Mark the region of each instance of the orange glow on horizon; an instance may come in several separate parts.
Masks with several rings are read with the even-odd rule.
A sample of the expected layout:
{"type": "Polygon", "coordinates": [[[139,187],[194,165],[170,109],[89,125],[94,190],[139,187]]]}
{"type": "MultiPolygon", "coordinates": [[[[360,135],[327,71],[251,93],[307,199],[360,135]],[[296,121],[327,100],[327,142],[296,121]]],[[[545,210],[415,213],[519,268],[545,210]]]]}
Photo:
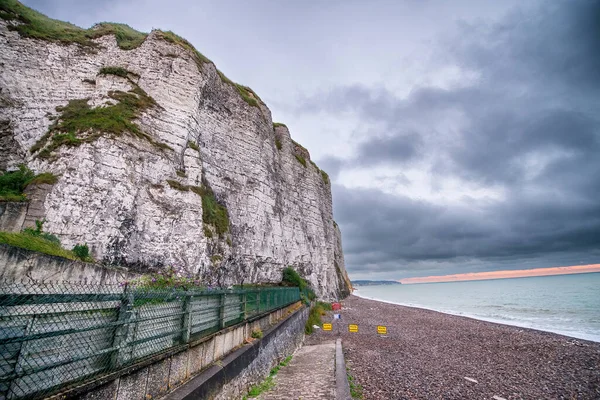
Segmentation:
{"type": "Polygon", "coordinates": [[[600,264],[590,264],[588,265],[569,266],[559,267],[541,268],[525,270],[507,270],[483,272],[456,274],[440,276],[434,276],[407,278],[398,280],[403,284],[443,282],[464,281],[476,280],[497,279],[525,277],[574,274],[594,272],[600,272],[600,264]]]}

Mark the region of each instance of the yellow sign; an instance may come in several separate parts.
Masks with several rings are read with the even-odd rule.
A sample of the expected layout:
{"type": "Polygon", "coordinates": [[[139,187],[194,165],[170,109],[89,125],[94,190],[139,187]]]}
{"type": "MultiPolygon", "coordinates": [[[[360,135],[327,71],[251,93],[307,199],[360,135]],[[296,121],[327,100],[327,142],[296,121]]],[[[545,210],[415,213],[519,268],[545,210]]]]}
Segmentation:
{"type": "Polygon", "coordinates": [[[380,334],[387,334],[387,327],[385,326],[377,326],[377,333],[380,334]]]}
{"type": "Polygon", "coordinates": [[[323,330],[326,331],[331,331],[332,329],[332,324],[330,323],[324,323],[323,326],[323,330]]]}
{"type": "Polygon", "coordinates": [[[358,325],[353,324],[349,324],[348,326],[349,332],[358,332],[358,325]]]}

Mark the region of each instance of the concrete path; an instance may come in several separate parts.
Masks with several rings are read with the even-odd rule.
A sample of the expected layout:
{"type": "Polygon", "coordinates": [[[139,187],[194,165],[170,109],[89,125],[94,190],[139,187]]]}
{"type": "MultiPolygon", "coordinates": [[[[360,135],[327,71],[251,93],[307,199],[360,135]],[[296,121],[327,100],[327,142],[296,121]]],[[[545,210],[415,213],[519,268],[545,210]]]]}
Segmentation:
{"type": "Polygon", "coordinates": [[[290,362],[286,367],[282,367],[274,378],[275,386],[271,391],[261,394],[257,399],[264,400],[300,400],[323,399],[335,399],[336,393],[335,363],[336,343],[332,342],[316,345],[304,346],[295,354],[290,362]]]}

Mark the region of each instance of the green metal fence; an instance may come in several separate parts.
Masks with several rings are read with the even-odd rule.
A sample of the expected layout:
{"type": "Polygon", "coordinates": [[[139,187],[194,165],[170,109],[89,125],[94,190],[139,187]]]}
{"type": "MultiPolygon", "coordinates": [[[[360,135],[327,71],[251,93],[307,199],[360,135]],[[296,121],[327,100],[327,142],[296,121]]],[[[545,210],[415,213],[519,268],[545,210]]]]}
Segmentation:
{"type": "Polygon", "coordinates": [[[0,283],[0,399],[33,399],[47,397],[72,384],[80,383],[134,363],[142,359],[200,338],[260,314],[286,306],[301,299],[298,288],[288,287],[274,287],[237,290],[162,290],[102,285],[55,283],[0,283]]]}

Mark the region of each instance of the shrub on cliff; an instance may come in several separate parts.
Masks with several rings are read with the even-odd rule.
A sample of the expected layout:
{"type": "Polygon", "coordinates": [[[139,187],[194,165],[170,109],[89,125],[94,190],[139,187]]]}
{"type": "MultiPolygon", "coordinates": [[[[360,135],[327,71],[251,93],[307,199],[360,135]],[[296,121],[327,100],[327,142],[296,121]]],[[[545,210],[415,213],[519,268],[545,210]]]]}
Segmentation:
{"type": "Polygon", "coordinates": [[[304,279],[291,267],[288,267],[283,270],[282,282],[280,283],[284,286],[294,286],[299,287],[300,293],[301,301],[307,305],[316,298],[316,295],[310,286],[308,282],[304,279]]]}
{"type": "Polygon", "coordinates": [[[37,175],[26,166],[24,165],[20,165],[18,170],[0,174],[0,201],[25,201],[26,199],[23,193],[26,187],[32,184],[43,184],[41,183],[53,184],[57,182],[57,177],[51,173],[43,173],[37,175]]]}
{"type": "Polygon", "coordinates": [[[90,259],[89,247],[85,244],[81,245],[82,244],[79,244],[75,245],[72,251],[77,257],[84,261],[90,259]]]}

